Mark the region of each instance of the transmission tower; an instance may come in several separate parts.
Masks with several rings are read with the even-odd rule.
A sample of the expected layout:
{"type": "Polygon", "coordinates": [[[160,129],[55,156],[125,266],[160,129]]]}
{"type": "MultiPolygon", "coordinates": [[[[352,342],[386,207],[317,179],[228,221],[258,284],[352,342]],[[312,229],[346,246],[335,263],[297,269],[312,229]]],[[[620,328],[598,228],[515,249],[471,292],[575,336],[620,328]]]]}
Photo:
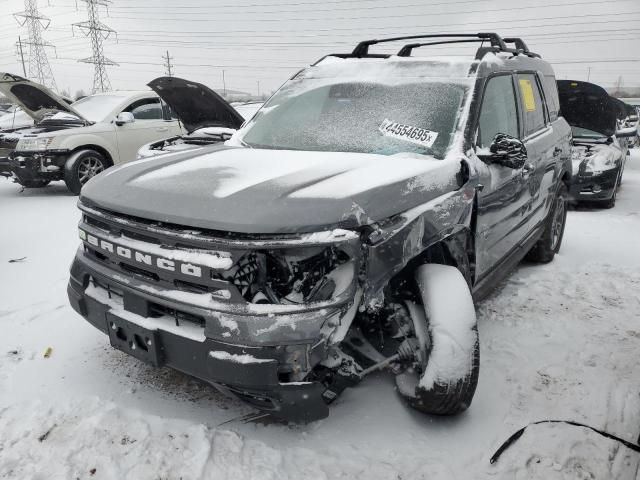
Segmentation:
{"type": "Polygon", "coordinates": [[[24,46],[28,46],[28,77],[42,84],[55,90],[57,89],[54,77],[46,54],[45,47],[51,47],[56,48],[52,44],[43,40],[42,35],[42,30],[46,30],[50,25],[50,19],[40,14],[38,10],[37,0],[24,0],[25,11],[13,14],[19,25],[27,27],[28,39],[19,41],[20,52],[24,46]]]}
{"type": "Polygon", "coordinates": [[[173,67],[171,60],[174,58],[169,56],[169,52],[167,49],[166,54],[166,56],[162,56],[163,60],[165,60],[165,65],[164,63],[165,68],[165,72],[167,76],[172,77],[173,75],[172,69],[173,67]]]}
{"type": "Polygon", "coordinates": [[[79,60],[79,62],[94,64],[94,79],[92,93],[103,92],[111,90],[111,86],[105,66],[117,66],[118,64],[104,56],[103,46],[103,42],[113,34],[118,35],[114,30],[99,21],[98,7],[103,6],[107,7],[111,0],[80,0],[87,4],[88,20],[83,22],[76,23],[71,27],[77,27],[87,36],[91,38],[92,52],[92,56],[84,59],[79,60]]]}

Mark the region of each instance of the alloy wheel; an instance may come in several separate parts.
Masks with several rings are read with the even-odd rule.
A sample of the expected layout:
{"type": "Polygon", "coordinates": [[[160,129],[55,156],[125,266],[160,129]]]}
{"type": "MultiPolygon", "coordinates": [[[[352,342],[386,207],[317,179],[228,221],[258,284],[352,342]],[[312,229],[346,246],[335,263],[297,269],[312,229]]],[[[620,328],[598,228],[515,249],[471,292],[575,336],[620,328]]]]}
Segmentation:
{"type": "Polygon", "coordinates": [[[98,174],[104,170],[104,166],[101,160],[97,158],[92,156],[88,156],[80,160],[78,167],[78,176],[79,180],[82,185],[86,184],[90,179],[98,174]]]}

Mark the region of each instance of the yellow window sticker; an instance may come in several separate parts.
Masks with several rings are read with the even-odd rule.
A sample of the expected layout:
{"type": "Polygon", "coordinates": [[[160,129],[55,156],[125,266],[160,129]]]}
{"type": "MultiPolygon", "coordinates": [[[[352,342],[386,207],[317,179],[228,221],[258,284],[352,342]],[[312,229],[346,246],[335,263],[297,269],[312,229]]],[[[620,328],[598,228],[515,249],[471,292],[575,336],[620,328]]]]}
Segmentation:
{"type": "Polygon", "coordinates": [[[536,104],[532,84],[530,80],[526,79],[519,79],[520,90],[523,97],[525,109],[528,112],[532,112],[536,111],[536,104]]]}

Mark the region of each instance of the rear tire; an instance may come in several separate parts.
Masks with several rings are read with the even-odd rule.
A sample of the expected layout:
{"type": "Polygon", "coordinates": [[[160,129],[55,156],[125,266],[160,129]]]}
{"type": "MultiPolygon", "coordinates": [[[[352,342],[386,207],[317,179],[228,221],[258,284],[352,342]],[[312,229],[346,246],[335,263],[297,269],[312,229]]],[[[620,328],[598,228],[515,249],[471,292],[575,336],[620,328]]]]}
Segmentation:
{"type": "Polygon", "coordinates": [[[397,390],[410,406],[424,413],[439,415],[455,415],[465,410],[470,406],[478,383],[480,358],[479,343],[475,310],[469,287],[464,277],[456,267],[436,264],[425,264],[416,269],[416,281],[422,304],[407,301],[407,305],[421,349],[422,364],[418,370],[414,369],[402,373],[396,376],[397,390]]]}
{"type": "Polygon", "coordinates": [[[527,254],[526,259],[533,262],[540,263],[548,263],[552,261],[555,255],[560,249],[566,224],[568,191],[565,184],[561,183],[557,191],[550,211],[545,223],[544,231],[541,237],[527,254]]]}
{"type": "Polygon", "coordinates": [[[103,155],[93,150],[83,150],[73,154],[71,158],[66,162],[64,172],[64,180],[67,187],[73,194],[78,195],[84,185],[92,178],[106,169],[109,165],[103,155]]]}
{"type": "Polygon", "coordinates": [[[604,201],[603,204],[604,208],[609,209],[614,208],[616,203],[617,198],[617,194],[618,186],[617,184],[613,191],[612,197],[608,200],[604,201]]]}
{"type": "Polygon", "coordinates": [[[23,186],[25,188],[42,188],[47,186],[50,182],[50,180],[36,179],[32,179],[30,180],[23,180],[19,181],[19,184],[23,186]]]}

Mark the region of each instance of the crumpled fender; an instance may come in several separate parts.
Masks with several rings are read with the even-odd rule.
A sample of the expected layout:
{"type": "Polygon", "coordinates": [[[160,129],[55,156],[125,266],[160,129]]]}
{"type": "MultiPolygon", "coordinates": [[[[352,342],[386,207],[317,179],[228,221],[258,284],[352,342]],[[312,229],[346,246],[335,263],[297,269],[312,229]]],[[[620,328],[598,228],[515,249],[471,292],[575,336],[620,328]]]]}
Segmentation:
{"type": "Polygon", "coordinates": [[[367,308],[375,308],[381,305],[383,290],[391,279],[399,273],[413,260],[432,246],[440,242],[445,242],[452,257],[471,283],[471,272],[466,253],[469,239],[471,238],[472,220],[477,181],[474,177],[458,190],[445,193],[417,207],[411,209],[390,219],[369,235],[366,256],[366,279],[362,307],[367,308]]]}

